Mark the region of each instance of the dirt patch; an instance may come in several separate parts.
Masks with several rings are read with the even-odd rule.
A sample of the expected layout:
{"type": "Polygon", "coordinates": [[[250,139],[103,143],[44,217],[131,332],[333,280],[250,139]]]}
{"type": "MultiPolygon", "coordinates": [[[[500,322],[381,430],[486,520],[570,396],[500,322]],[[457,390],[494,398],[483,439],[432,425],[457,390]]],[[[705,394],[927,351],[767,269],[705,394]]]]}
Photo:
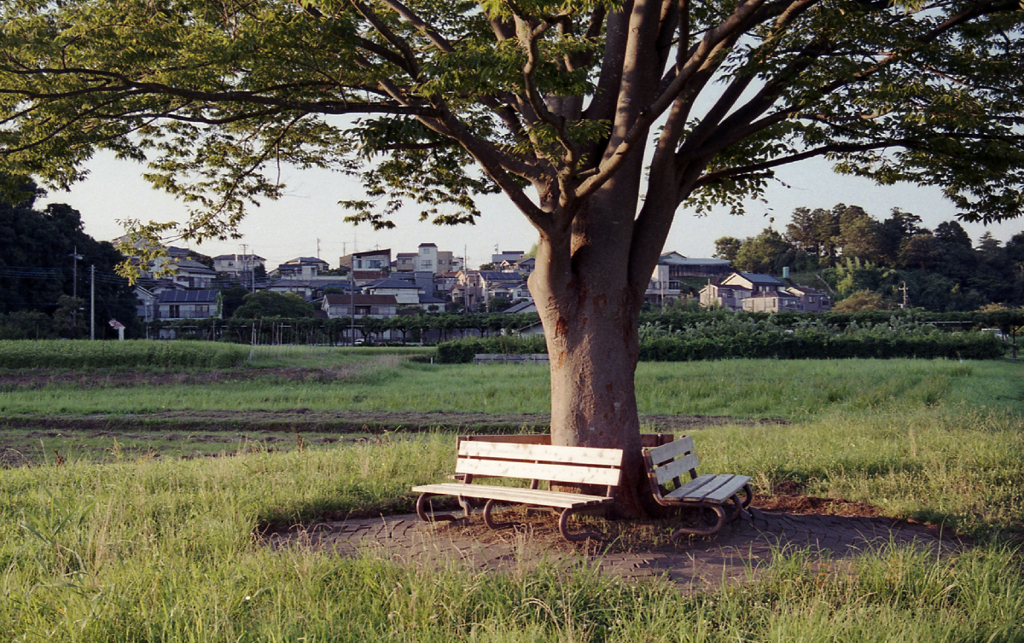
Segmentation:
{"type": "Polygon", "coordinates": [[[73,386],[77,388],[111,388],[135,386],[200,385],[235,381],[274,380],[294,382],[329,382],[350,380],[366,372],[366,365],[347,367],[325,368],[304,368],[288,367],[266,368],[244,368],[187,372],[178,371],[156,372],[94,370],[90,371],[72,371],[40,369],[13,370],[0,372],[0,391],[25,390],[39,389],[54,386],[73,386]]]}
{"type": "Polygon", "coordinates": [[[805,495],[803,486],[795,481],[784,481],[774,487],[771,496],[756,495],[752,504],[760,509],[795,514],[819,514],[843,516],[881,516],[880,511],[872,505],[866,503],[849,501],[842,498],[825,498],[805,495]]]}
{"type": "MultiPolygon", "coordinates": [[[[403,431],[455,430],[470,433],[495,433],[529,431],[547,431],[551,417],[547,414],[436,413],[369,411],[317,411],[301,408],[276,411],[206,411],[174,410],[145,414],[101,414],[81,415],[29,414],[9,415],[0,420],[0,427],[45,430],[71,429],[100,431],[161,430],[167,429],[192,432],[251,431],[290,431],[337,433],[403,431]]],[[[741,420],[721,417],[678,415],[647,415],[640,418],[646,430],[679,434],[723,424],[783,424],[783,420],[741,420]]]]}

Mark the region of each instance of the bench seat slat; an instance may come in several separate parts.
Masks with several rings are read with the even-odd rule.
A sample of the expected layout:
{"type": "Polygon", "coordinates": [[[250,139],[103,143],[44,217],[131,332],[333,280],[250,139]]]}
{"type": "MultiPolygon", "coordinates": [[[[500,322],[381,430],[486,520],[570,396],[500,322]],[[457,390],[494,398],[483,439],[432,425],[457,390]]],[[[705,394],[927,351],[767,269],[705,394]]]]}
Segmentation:
{"type": "Polygon", "coordinates": [[[722,503],[738,493],[749,481],[750,477],[728,474],[715,475],[711,474],[704,474],[666,495],[668,497],[685,501],[722,503]]]}
{"type": "Polygon", "coordinates": [[[566,483],[605,485],[617,485],[621,474],[620,469],[549,464],[508,460],[485,460],[460,457],[456,464],[456,473],[496,477],[502,477],[556,481],[566,483]]]}
{"type": "Polygon", "coordinates": [[[605,504],[613,501],[612,497],[573,493],[499,486],[482,484],[444,483],[413,487],[412,492],[486,499],[493,499],[501,501],[566,508],[605,504]]]}
{"type": "Polygon", "coordinates": [[[620,467],[622,459],[622,451],[617,449],[553,446],[549,444],[499,443],[468,440],[459,443],[459,458],[466,457],[492,458],[578,465],[591,465],[609,467],[620,467]]]}

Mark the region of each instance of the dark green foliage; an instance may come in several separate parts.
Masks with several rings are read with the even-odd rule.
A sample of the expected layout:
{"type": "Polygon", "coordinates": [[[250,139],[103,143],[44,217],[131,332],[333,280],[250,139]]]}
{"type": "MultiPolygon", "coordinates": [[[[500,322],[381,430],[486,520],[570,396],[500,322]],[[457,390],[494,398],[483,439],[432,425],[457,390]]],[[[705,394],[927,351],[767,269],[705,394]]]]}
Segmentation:
{"type": "Polygon", "coordinates": [[[172,342],[137,341],[112,342],[92,341],[51,341],[34,342],[18,341],[0,341],[0,368],[12,369],[27,368],[47,368],[70,369],[95,368],[222,368],[242,365],[248,357],[248,351],[241,346],[180,341],[172,342]]]}
{"type": "Polygon", "coordinates": [[[50,339],[58,337],[53,327],[53,318],[41,312],[19,311],[7,314],[0,314],[0,340],[45,339],[50,339]]]}
{"type": "MultiPolygon", "coordinates": [[[[95,267],[96,330],[98,338],[115,338],[118,335],[106,322],[116,319],[127,327],[130,337],[139,330],[136,319],[136,300],[128,281],[114,274],[114,267],[125,258],[108,242],[99,242],[83,232],[80,212],[64,204],[52,204],[39,211],[34,202],[44,194],[32,182],[25,182],[23,196],[16,204],[0,199],[0,314],[20,312],[53,315],[59,309],[62,296],[70,298],[76,292],[86,307],[76,321],[87,322],[89,313],[88,302],[95,267]],[[78,252],[77,272],[73,255],[78,252]]],[[[68,337],[88,336],[88,326],[60,333],[68,337]]],[[[37,337],[36,324],[28,336],[37,337]]],[[[76,325],[61,324],[62,328],[75,329],[76,325]]]]}
{"type": "Polygon", "coordinates": [[[437,362],[442,363],[470,363],[476,354],[542,354],[547,352],[545,341],[542,336],[523,338],[504,336],[477,338],[446,342],[438,345],[437,362]]]}
{"type": "Polygon", "coordinates": [[[298,318],[312,317],[314,313],[312,306],[303,300],[301,296],[291,293],[282,294],[269,291],[262,291],[244,295],[244,303],[234,311],[233,317],[239,319],[253,319],[273,317],[298,318]]]}

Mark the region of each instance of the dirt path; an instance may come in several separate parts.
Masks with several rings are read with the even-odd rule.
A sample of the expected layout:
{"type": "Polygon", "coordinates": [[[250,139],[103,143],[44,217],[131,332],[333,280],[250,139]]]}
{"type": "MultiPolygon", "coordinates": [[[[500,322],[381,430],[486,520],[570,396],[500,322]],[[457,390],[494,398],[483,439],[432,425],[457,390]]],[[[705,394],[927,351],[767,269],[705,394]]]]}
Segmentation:
{"type": "Polygon", "coordinates": [[[857,555],[890,547],[912,545],[937,554],[949,554],[970,545],[932,527],[878,516],[799,513],[753,508],[714,537],[681,539],[675,543],[664,542],[665,525],[650,526],[645,533],[653,540],[645,545],[643,535],[623,536],[617,541],[598,545],[572,545],[559,538],[554,517],[534,518],[523,527],[499,531],[488,530],[477,515],[468,522],[431,524],[420,521],[414,514],[331,522],[269,534],[265,541],[272,547],[308,546],[348,556],[363,552],[414,565],[462,564],[470,568],[512,572],[533,567],[543,560],[549,563],[572,565],[585,559],[605,573],[632,581],[665,578],[684,592],[705,591],[758,578],[780,553],[809,550],[811,564],[821,573],[846,570],[857,555]]]}

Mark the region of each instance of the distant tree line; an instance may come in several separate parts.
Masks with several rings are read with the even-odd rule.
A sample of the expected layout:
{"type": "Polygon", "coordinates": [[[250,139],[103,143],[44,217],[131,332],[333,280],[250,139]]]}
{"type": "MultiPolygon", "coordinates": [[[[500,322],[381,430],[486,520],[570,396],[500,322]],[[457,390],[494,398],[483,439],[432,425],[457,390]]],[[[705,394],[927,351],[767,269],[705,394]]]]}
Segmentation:
{"type": "Polygon", "coordinates": [[[858,206],[840,204],[830,209],[797,208],[783,234],[771,228],[752,238],[723,237],[715,241],[715,257],[730,260],[736,270],[779,275],[786,266],[794,273],[815,273],[807,285],[830,290],[836,301],[852,299],[843,309],[886,308],[901,305],[905,299],[910,306],[936,311],[974,310],[991,303],[1014,306],[1024,305],[1024,233],[1015,235],[1004,245],[987,232],[975,243],[957,221],[942,222],[933,231],[923,227],[920,216],[894,208],[887,219],[879,221],[858,206]]]}
{"type": "Polygon", "coordinates": [[[95,333],[98,338],[118,336],[108,322],[114,318],[132,332],[137,330],[136,301],[133,290],[127,280],[115,274],[114,267],[124,258],[110,243],[97,241],[84,232],[80,213],[66,204],[50,204],[39,210],[35,203],[46,194],[29,181],[22,186],[20,199],[0,200],[0,339],[88,338],[93,283],[95,287],[95,333]]]}

